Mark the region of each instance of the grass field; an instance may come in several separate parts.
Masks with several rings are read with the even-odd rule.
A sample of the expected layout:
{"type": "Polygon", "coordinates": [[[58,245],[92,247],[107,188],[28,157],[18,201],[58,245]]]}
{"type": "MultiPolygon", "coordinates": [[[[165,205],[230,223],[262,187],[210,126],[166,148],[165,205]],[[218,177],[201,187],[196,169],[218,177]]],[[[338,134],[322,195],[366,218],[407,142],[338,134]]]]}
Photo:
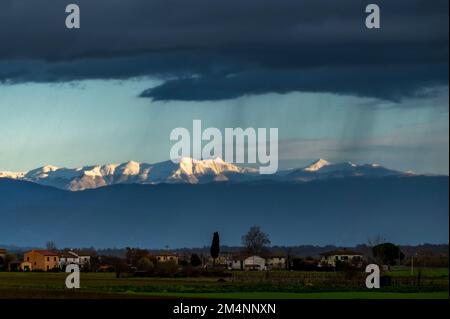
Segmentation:
{"type": "Polygon", "coordinates": [[[304,293],[263,292],[235,293],[226,293],[194,294],[149,294],[149,296],[170,297],[199,298],[230,299],[448,299],[449,295],[448,292],[434,292],[412,293],[373,292],[369,291],[365,292],[361,291],[356,292],[326,292],[304,293]]]}
{"type": "Polygon", "coordinates": [[[449,270],[448,268],[416,268],[412,271],[410,267],[400,266],[396,266],[392,267],[391,271],[387,272],[386,274],[398,277],[411,276],[411,272],[413,276],[417,276],[420,272],[423,277],[448,278],[449,270]]]}
{"type": "MultiPolygon", "coordinates": [[[[376,290],[359,289],[353,292],[349,289],[321,287],[313,287],[290,283],[236,282],[229,279],[220,282],[217,278],[121,278],[117,279],[113,273],[81,273],[81,288],[74,291],[65,288],[66,273],[14,273],[0,272],[0,298],[79,298],[83,299],[124,298],[205,298],[238,299],[242,298],[257,299],[394,299],[449,299],[448,286],[442,286],[443,281],[448,283],[448,269],[424,269],[422,274],[441,284],[439,289],[396,291],[382,289],[376,290]]],[[[403,269],[394,269],[390,274],[401,277],[407,275],[403,269]]],[[[253,272],[248,274],[252,277],[264,278],[264,273],[253,272]]],[[[294,275],[286,272],[286,274],[277,272],[277,276],[294,275]]],[[[299,272],[293,274],[298,276],[305,275],[299,272]]]]}

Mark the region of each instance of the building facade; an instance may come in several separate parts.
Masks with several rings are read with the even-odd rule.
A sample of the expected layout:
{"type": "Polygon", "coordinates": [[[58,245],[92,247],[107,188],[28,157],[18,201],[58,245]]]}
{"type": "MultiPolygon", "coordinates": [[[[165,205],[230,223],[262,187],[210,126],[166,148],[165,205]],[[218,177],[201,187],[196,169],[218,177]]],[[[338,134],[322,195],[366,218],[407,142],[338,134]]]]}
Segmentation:
{"type": "Polygon", "coordinates": [[[279,270],[286,269],[286,258],[282,256],[271,256],[266,259],[266,265],[267,269],[272,270],[279,270]]]}
{"type": "Polygon", "coordinates": [[[90,260],[91,258],[89,254],[73,251],[71,249],[60,254],[59,262],[60,268],[64,268],[66,266],[70,264],[75,264],[80,266],[81,267],[88,267],[90,264],[90,260]]]}
{"type": "Polygon", "coordinates": [[[253,255],[255,256],[251,256],[244,259],[244,269],[247,270],[267,270],[266,261],[266,259],[259,256],[253,255]]]}
{"type": "Polygon", "coordinates": [[[167,253],[162,253],[164,254],[159,254],[155,255],[156,261],[159,262],[163,263],[164,262],[172,262],[176,264],[178,264],[179,258],[177,254],[167,253]]]}
{"type": "Polygon", "coordinates": [[[55,269],[59,269],[59,254],[48,250],[32,250],[24,254],[24,261],[21,266],[22,270],[27,271],[25,270],[32,271],[51,271],[55,269]]]}
{"type": "Polygon", "coordinates": [[[319,267],[336,267],[336,264],[340,262],[342,263],[346,263],[358,266],[362,265],[363,259],[363,254],[358,252],[345,249],[339,249],[341,250],[329,251],[331,252],[322,253],[320,262],[319,267]]]}

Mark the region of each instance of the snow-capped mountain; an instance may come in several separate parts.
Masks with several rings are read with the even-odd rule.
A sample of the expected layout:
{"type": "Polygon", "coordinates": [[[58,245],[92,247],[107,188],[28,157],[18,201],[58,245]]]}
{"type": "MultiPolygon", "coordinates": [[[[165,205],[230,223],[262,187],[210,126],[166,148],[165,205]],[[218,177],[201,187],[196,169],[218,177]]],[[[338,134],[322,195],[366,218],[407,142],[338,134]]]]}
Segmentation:
{"type": "Polygon", "coordinates": [[[164,183],[189,183],[193,184],[217,181],[227,181],[234,178],[232,176],[241,174],[252,175],[257,173],[257,169],[246,168],[242,168],[226,162],[219,158],[202,160],[197,160],[190,158],[181,158],[178,163],[167,161],[154,164],[139,163],[132,161],[120,164],[116,164],[89,166],[74,169],[60,168],[50,165],[35,169],[25,173],[0,172],[0,178],[7,178],[23,180],[73,191],[77,191],[111,185],[125,183],[149,184],[164,183]]]}
{"type": "Polygon", "coordinates": [[[286,175],[288,179],[296,181],[308,181],[312,180],[345,177],[355,177],[359,176],[374,177],[381,177],[395,175],[411,175],[414,173],[408,173],[389,169],[377,164],[368,164],[358,165],[350,162],[336,163],[331,163],[323,159],[320,159],[304,168],[293,170],[290,174],[286,175]]]}
{"type": "Polygon", "coordinates": [[[388,169],[376,164],[370,164],[358,165],[350,162],[342,163],[330,163],[322,158],[305,167],[288,171],[283,171],[273,175],[260,175],[256,168],[241,167],[224,161],[220,158],[199,160],[188,158],[183,158],[176,162],[168,161],[152,164],[140,163],[132,161],[120,164],[113,164],[81,167],[73,169],[67,168],[61,168],[49,165],[26,172],[0,172],[0,178],[7,178],[27,181],[72,191],[78,191],[118,184],[145,184],[176,183],[199,184],[215,182],[240,182],[271,179],[275,181],[304,182],[322,179],[363,176],[372,177],[381,177],[393,175],[407,176],[412,174],[388,169]]]}
{"type": "Polygon", "coordinates": [[[314,172],[319,170],[331,164],[327,161],[323,159],[320,159],[308,166],[303,169],[305,171],[314,172]]]}

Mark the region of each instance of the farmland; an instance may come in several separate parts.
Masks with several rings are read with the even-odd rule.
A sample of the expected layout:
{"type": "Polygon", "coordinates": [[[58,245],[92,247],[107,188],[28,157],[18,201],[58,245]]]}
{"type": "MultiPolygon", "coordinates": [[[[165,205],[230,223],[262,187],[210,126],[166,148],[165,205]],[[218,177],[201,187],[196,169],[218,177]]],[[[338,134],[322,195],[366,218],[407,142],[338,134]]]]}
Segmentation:
{"type": "Polygon", "coordinates": [[[360,273],[348,278],[343,274],[331,272],[327,273],[274,271],[270,272],[236,272],[225,278],[210,277],[182,278],[138,278],[132,277],[116,278],[114,273],[81,273],[81,288],[74,291],[65,288],[66,273],[16,273],[0,272],[0,298],[80,298],[84,299],[123,298],[213,298],[298,299],[302,298],[317,299],[325,298],[342,299],[352,299],[356,298],[369,299],[399,298],[403,299],[416,298],[422,299],[429,298],[448,298],[448,269],[439,268],[437,269],[422,269],[420,282],[405,269],[394,269],[386,274],[391,276],[392,280],[390,285],[377,290],[368,290],[364,285],[364,274],[360,273]]]}

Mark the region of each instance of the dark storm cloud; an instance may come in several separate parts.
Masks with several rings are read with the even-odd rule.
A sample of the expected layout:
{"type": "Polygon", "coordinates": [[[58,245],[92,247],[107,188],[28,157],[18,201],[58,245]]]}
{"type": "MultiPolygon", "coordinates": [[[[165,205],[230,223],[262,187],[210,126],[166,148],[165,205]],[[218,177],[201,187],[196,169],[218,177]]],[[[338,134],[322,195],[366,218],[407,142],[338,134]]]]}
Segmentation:
{"type": "Polygon", "coordinates": [[[189,0],[95,0],[62,1],[44,0],[3,0],[1,4],[0,23],[0,81],[11,83],[26,82],[52,82],[88,79],[120,79],[147,75],[164,79],[164,84],[143,92],[142,96],[160,100],[216,100],[233,98],[249,94],[284,93],[295,91],[330,92],[396,100],[416,94],[423,87],[448,85],[448,0],[423,1],[417,0],[373,1],[381,6],[381,30],[369,30],[364,27],[366,1],[303,0],[189,0]],[[76,2],[81,8],[81,30],[67,30],[64,26],[66,4],[76,2]]]}
{"type": "Polygon", "coordinates": [[[421,65],[412,67],[399,66],[382,68],[378,67],[348,67],[326,68],[306,68],[298,70],[272,70],[260,69],[226,76],[218,75],[211,75],[199,77],[193,77],[169,80],[159,86],[147,90],[142,93],[142,97],[150,97],[156,100],[165,100],[169,97],[176,100],[218,100],[238,97],[251,94],[261,94],[269,92],[280,93],[286,93],[294,91],[319,92],[327,92],[381,98],[399,102],[404,97],[428,97],[426,92],[420,90],[424,87],[433,87],[446,82],[449,74],[443,66],[425,66],[421,65]]]}

